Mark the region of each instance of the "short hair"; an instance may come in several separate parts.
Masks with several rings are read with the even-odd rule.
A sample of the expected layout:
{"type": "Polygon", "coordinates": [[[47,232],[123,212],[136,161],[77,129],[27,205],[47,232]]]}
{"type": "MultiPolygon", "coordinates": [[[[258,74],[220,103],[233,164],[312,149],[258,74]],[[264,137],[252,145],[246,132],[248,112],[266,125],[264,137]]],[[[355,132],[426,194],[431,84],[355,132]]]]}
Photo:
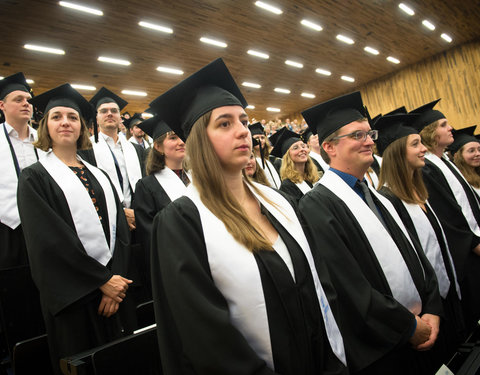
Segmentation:
{"type": "Polygon", "coordinates": [[[321,145],[320,146],[320,154],[324,161],[328,164],[330,164],[331,160],[329,156],[324,149],[323,146],[324,143],[332,143],[337,144],[339,140],[334,138],[338,136],[339,134],[340,129],[337,130],[325,138],[321,145]]]}
{"type": "MultiPolygon", "coordinates": [[[[52,146],[52,141],[50,136],[48,132],[48,119],[50,111],[48,111],[43,117],[40,121],[37,131],[37,141],[33,143],[34,146],[44,151],[48,151],[52,146]]],[[[81,125],[79,138],[77,140],[77,150],[83,150],[92,148],[92,144],[89,137],[90,134],[87,128],[86,123],[82,116],[79,115],[81,125]]]]}
{"type": "Polygon", "coordinates": [[[166,138],[169,133],[169,131],[161,136],[155,139],[154,144],[149,150],[146,162],[146,174],[149,175],[153,174],[162,170],[165,168],[165,154],[160,152],[155,148],[155,144],[161,145],[166,138]]]}
{"type": "Polygon", "coordinates": [[[419,134],[420,134],[422,141],[422,142],[427,149],[431,152],[435,151],[434,150],[437,146],[438,145],[436,137],[436,130],[440,124],[440,120],[437,120],[432,123],[424,127],[419,134]]]}

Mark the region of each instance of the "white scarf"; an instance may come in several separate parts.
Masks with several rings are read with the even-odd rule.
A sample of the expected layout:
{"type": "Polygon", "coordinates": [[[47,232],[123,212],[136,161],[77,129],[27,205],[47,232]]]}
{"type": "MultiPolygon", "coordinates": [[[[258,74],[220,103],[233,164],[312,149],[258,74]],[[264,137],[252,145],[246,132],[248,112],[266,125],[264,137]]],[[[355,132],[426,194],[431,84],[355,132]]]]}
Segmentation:
{"type": "Polygon", "coordinates": [[[113,191],[109,181],[103,172],[79,158],[85,166],[93,175],[101,185],[106,201],[107,210],[110,233],[110,249],[106,240],[103,228],[89,194],[82,183],[72,170],[66,165],[50,150],[45,157],[40,161],[48,173],[59,186],[64,193],[75,227],[78,236],[89,256],[95,259],[100,263],[105,266],[111,258],[115,247],[117,210],[113,191]]]}
{"type": "MultiPolygon", "coordinates": [[[[449,185],[458,204],[461,208],[462,212],[466,219],[471,230],[475,235],[480,236],[480,228],[473,214],[468,198],[462,185],[446,164],[437,156],[431,153],[426,153],[425,157],[441,170],[448,184],[449,185]]],[[[445,161],[451,165],[458,173],[461,179],[462,177],[467,185],[470,186],[468,182],[463,178],[462,174],[454,164],[445,159],[445,161]]]]}
{"type": "MultiPolygon", "coordinates": [[[[18,179],[13,158],[8,141],[3,128],[4,124],[0,124],[0,169],[1,173],[0,184],[0,222],[13,229],[15,229],[19,226],[21,222],[18,210],[17,201],[17,193],[18,179]]],[[[36,139],[37,132],[33,128],[29,127],[29,134],[32,133],[36,139]]],[[[41,150],[37,149],[38,157],[43,157],[45,153],[41,150]]]]}
{"type": "MultiPolygon", "coordinates": [[[[124,201],[123,188],[120,184],[115,166],[115,162],[112,153],[113,152],[101,134],[100,133],[96,144],[92,136],[91,139],[98,168],[103,169],[108,175],[112,181],[119,196],[121,201],[124,201]]],[[[136,186],[137,181],[142,178],[141,169],[137,153],[131,142],[127,141],[124,136],[118,136],[117,142],[120,142],[125,161],[129,183],[133,192],[136,186]]]]}
{"type": "Polygon", "coordinates": [[[264,160],[265,166],[265,168],[262,167],[262,161],[260,157],[256,157],[256,159],[259,165],[264,171],[267,179],[271,186],[272,187],[278,189],[280,188],[281,182],[280,178],[275,168],[271,162],[267,159],[264,160]]]}
{"type": "MultiPolygon", "coordinates": [[[[329,170],[324,175],[320,182],[323,185],[344,202],[360,226],[373,250],[389,285],[394,298],[411,312],[416,315],[420,314],[422,307],[422,302],[409,270],[401,253],[394,241],[381,222],[359,195],[341,178],[335,173],[329,170]]],[[[400,219],[394,208],[389,201],[374,190],[370,189],[370,192],[376,196],[397,223],[414,249],[407,231],[400,219]]]]}
{"type": "MultiPolygon", "coordinates": [[[[205,240],[209,265],[215,285],[221,292],[227,301],[232,323],[244,336],[253,349],[267,364],[272,370],[274,367],[265,300],[259,269],[252,252],[236,241],[227,230],[224,224],[204,205],[194,184],[190,184],[185,195],[193,201],[199,211],[205,240]]],[[[271,189],[260,184],[253,183],[256,187],[268,199],[281,207],[281,211],[261,197],[249,186],[255,196],[292,236],[302,249],[310,267],[329,342],[335,355],[346,365],[346,358],[342,337],[317,274],[310,248],[302,228],[292,207],[282,196],[271,189]]]]}
{"type": "Polygon", "coordinates": [[[296,183],[296,185],[304,195],[309,192],[312,188],[304,181],[303,181],[299,183],[296,183]]]}
{"type": "MultiPolygon", "coordinates": [[[[409,204],[402,201],[412,221],[421,244],[426,256],[434,269],[439,285],[440,295],[444,298],[446,298],[450,287],[450,283],[441,251],[441,248],[434,230],[430,222],[420,206],[416,204],[409,204]]],[[[427,201],[427,205],[434,216],[442,232],[443,241],[444,241],[450,264],[454,274],[456,291],[459,297],[461,296],[453,263],[445,236],[442,228],[435,214],[427,201]]]]}
{"type": "Polygon", "coordinates": [[[165,191],[171,201],[173,201],[178,198],[184,195],[186,190],[186,186],[176,173],[169,168],[165,166],[165,168],[160,171],[155,173],[154,176],[165,191]]]}

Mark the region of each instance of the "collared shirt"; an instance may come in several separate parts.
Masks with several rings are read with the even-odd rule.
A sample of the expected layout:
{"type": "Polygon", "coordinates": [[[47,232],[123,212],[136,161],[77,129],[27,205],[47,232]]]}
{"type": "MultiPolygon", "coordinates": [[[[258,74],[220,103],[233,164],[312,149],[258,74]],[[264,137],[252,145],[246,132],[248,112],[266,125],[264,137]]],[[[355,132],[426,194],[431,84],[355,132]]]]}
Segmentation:
{"type": "Polygon", "coordinates": [[[37,158],[34,147],[32,143],[35,141],[35,137],[33,129],[28,125],[28,135],[24,140],[20,139],[18,133],[12,126],[5,122],[6,129],[15,152],[16,157],[20,168],[22,170],[27,167],[36,162],[37,162],[37,158]]]}
{"type": "Polygon", "coordinates": [[[119,166],[120,172],[122,174],[123,182],[122,190],[124,195],[124,199],[123,203],[124,207],[129,208],[131,204],[132,194],[127,171],[125,160],[121,143],[118,139],[116,144],[112,137],[111,137],[101,132],[99,134],[102,136],[113,153],[114,154],[119,166]]]}
{"type": "Polygon", "coordinates": [[[357,181],[361,182],[354,176],[349,174],[338,170],[330,166],[330,170],[335,173],[349,186],[362,198],[365,202],[365,197],[363,191],[356,185],[357,181]]]}

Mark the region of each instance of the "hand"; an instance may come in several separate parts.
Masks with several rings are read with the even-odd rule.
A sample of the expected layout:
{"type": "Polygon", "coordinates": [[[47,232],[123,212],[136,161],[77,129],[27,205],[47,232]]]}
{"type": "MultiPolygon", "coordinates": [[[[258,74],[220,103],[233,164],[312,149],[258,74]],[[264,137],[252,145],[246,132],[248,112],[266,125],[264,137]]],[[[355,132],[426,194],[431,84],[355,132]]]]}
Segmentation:
{"type": "Polygon", "coordinates": [[[117,312],[119,307],[119,303],[104,294],[100,303],[98,310],[98,314],[107,317],[107,318],[112,316],[113,315],[117,312]]]}
{"type": "Polygon", "coordinates": [[[429,339],[425,342],[415,347],[416,350],[423,351],[431,349],[435,343],[439,333],[440,319],[440,317],[435,315],[429,314],[424,314],[421,318],[421,320],[426,322],[431,327],[431,331],[429,339]]]}
{"type": "Polygon", "coordinates": [[[127,279],[119,275],[113,275],[109,281],[100,287],[100,289],[104,295],[111,298],[119,303],[122,302],[126,295],[126,292],[128,288],[128,284],[132,283],[132,280],[127,279]]]}
{"type": "Polygon", "coordinates": [[[480,244],[479,244],[474,248],[471,250],[478,256],[480,256],[480,244]]]}
{"type": "Polygon", "coordinates": [[[417,320],[417,325],[415,331],[413,335],[410,339],[410,342],[413,346],[415,348],[429,340],[432,329],[430,325],[425,321],[421,319],[417,316],[415,316],[416,322],[417,320]]]}
{"type": "Polygon", "coordinates": [[[130,232],[136,229],[136,224],[135,220],[134,211],[133,209],[125,208],[124,207],[124,212],[126,217],[130,232]]]}

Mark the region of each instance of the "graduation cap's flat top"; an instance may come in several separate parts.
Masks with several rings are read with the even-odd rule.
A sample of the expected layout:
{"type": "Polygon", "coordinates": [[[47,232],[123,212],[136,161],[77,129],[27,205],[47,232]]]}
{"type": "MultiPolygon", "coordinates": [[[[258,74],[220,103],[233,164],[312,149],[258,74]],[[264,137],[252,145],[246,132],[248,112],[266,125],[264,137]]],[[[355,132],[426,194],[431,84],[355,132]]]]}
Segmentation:
{"type": "Polygon", "coordinates": [[[252,135],[265,135],[264,129],[261,123],[259,122],[255,122],[255,123],[248,125],[248,127],[252,135]]]}
{"type": "Polygon", "coordinates": [[[155,116],[142,122],[137,126],[141,129],[149,136],[154,140],[172,130],[163,120],[161,120],[160,116],[155,116]]]}
{"type": "Polygon", "coordinates": [[[312,131],[317,133],[319,138],[319,142],[322,143],[324,139],[342,127],[350,123],[361,119],[365,117],[365,108],[364,108],[360,92],[358,91],[349,94],[335,98],[323,103],[321,103],[302,112],[302,114],[306,121],[312,131]]]}
{"type": "Polygon", "coordinates": [[[408,112],[405,106],[400,106],[402,107],[397,108],[392,111],[385,114],[384,116],[387,116],[399,114],[407,114],[408,112]]]}
{"type": "Polygon", "coordinates": [[[424,128],[435,121],[440,119],[445,118],[445,115],[439,111],[433,109],[433,107],[442,99],[438,99],[423,105],[409,112],[411,114],[416,114],[420,115],[411,126],[420,131],[424,128]]]}
{"type": "Polygon", "coordinates": [[[68,84],[64,84],[30,99],[29,101],[34,107],[45,115],[50,110],[55,107],[68,107],[75,110],[86,120],[90,119],[93,115],[93,109],[89,102],[77,91],[68,84]]]}
{"type": "Polygon", "coordinates": [[[90,102],[97,111],[99,106],[105,103],[116,103],[121,111],[127,104],[129,103],[111,91],[104,87],[102,87],[90,100],[90,102]]]}
{"type": "Polygon", "coordinates": [[[462,147],[466,144],[470,142],[479,142],[479,140],[474,134],[476,127],[476,125],[473,126],[451,131],[454,137],[454,140],[452,144],[448,146],[448,150],[453,154],[454,154],[462,147]]]}
{"type": "Polygon", "coordinates": [[[276,142],[274,147],[271,152],[271,155],[282,158],[285,153],[288,152],[289,148],[295,143],[301,140],[299,134],[296,133],[284,128],[285,130],[281,133],[276,142]]]}
{"type": "Polygon", "coordinates": [[[241,92],[221,58],[212,62],[187,78],[150,103],[150,107],[160,115],[176,134],[186,140],[194,123],[203,115],[216,108],[224,106],[237,105],[245,108],[247,103],[241,92]]]}
{"type": "Polygon", "coordinates": [[[27,84],[26,79],[23,73],[19,72],[4,78],[4,79],[0,80],[0,100],[2,100],[9,94],[14,91],[23,91],[29,93],[32,91],[29,85],[27,84]]]}
{"type": "Polygon", "coordinates": [[[269,141],[272,146],[276,146],[275,145],[277,141],[281,135],[281,134],[287,130],[288,130],[287,127],[283,127],[277,131],[268,138],[269,141]]]}
{"type": "Polygon", "coordinates": [[[418,114],[393,114],[395,115],[383,116],[376,121],[375,127],[378,131],[378,139],[375,141],[379,155],[382,156],[387,147],[395,141],[411,134],[418,134],[418,131],[410,126],[419,116],[418,114]]]}

